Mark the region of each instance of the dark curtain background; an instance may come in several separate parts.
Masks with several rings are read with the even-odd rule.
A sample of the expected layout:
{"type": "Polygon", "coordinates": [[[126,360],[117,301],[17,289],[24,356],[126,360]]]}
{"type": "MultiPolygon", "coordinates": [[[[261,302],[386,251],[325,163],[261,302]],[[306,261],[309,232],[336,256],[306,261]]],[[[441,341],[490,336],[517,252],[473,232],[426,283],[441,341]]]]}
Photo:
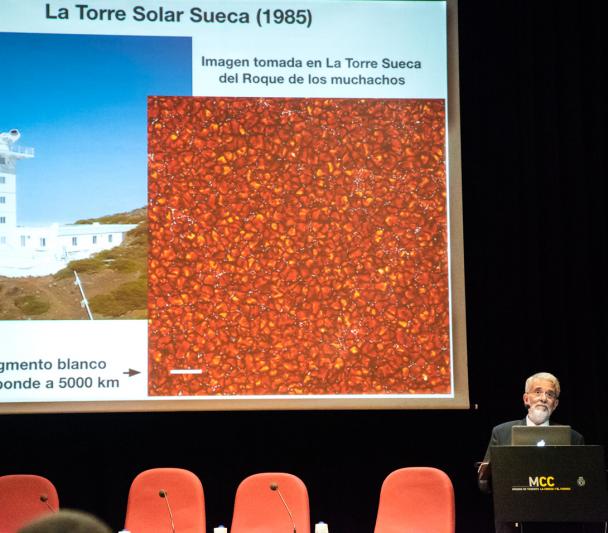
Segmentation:
{"type": "Polygon", "coordinates": [[[144,468],[174,466],[192,469],[202,480],[206,493],[208,528],[230,522],[233,497],[239,480],[258,471],[289,471],[302,477],[310,491],[312,521],[327,521],[333,533],[373,532],[380,485],[387,474],[403,466],[428,465],[444,469],[452,478],[456,490],[457,532],[485,532],[492,527],[491,499],[477,492],[472,463],[482,457],[492,425],[524,415],[521,398],[524,378],[537,370],[550,370],[561,378],[564,393],[554,419],[574,425],[590,443],[608,445],[606,418],[607,325],[606,160],[607,105],[605,21],[598,2],[570,2],[534,0],[459,1],[462,153],[470,397],[473,408],[468,411],[277,412],[26,415],[0,417],[0,473],[36,473],[49,477],[58,487],[62,506],[89,510],[108,521],[117,531],[122,525],[130,480],[144,468]]]}

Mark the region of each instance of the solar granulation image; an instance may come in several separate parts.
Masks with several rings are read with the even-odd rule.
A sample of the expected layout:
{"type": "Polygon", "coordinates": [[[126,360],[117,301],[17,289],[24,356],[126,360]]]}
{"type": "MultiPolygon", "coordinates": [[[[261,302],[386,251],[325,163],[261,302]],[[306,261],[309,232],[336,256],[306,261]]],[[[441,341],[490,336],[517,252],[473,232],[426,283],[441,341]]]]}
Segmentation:
{"type": "Polygon", "coordinates": [[[151,395],[215,396],[220,395],[299,395],[418,394],[451,392],[445,132],[445,104],[443,100],[162,97],[149,98],[149,391],[151,395]]]}

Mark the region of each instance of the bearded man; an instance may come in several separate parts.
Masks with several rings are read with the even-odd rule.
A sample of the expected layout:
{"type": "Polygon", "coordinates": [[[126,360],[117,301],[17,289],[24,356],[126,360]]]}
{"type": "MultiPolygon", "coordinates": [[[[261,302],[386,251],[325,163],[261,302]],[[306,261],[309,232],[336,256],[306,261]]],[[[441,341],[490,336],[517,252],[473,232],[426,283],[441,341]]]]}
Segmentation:
{"type": "MultiPolygon", "coordinates": [[[[523,401],[528,410],[526,419],[506,422],[493,428],[491,438],[483,462],[490,462],[490,446],[511,445],[511,428],[516,425],[539,426],[553,424],[550,417],[559,404],[560,384],[555,376],[546,372],[540,372],[531,376],[526,380],[523,401]]],[[[584,445],[584,439],[582,435],[575,430],[571,430],[571,445],[584,445]]]]}
{"type": "MultiPolygon", "coordinates": [[[[516,425],[538,426],[555,424],[549,419],[559,404],[560,384],[555,376],[546,372],[540,372],[531,376],[526,380],[523,401],[528,411],[527,416],[522,420],[509,421],[494,427],[484,459],[484,463],[491,462],[491,446],[511,445],[511,428],[516,425]]],[[[521,531],[517,524],[495,522],[496,533],[508,533],[521,531]]],[[[584,437],[575,430],[571,430],[571,445],[584,445],[584,437]]]]}

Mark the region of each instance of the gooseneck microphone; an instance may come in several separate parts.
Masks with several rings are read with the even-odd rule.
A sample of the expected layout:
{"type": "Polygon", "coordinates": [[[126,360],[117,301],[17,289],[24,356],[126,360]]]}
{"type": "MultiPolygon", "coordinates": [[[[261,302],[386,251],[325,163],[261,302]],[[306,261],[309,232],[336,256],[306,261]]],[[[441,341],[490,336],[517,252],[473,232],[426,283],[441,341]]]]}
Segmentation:
{"type": "Polygon", "coordinates": [[[174,521],[172,512],[168,498],[168,493],[166,490],[162,489],[159,492],[159,496],[165,500],[167,507],[170,519],[171,525],[172,533],[176,533],[174,521]]]}
{"type": "Polygon", "coordinates": [[[49,503],[48,500],[48,496],[45,494],[41,494],[39,500],[46,505],[51,512],[55,513],[58,511],[52,507],[49,503]]]}
{"type": "Polygon", "coordinates": [[[282,503],[288,514],[292,523],[293,529],[293,533],[297,533],[296,531],[296,527],[294,519],[292,514],[281,492],[277,483],[271,483],[270,485],[270,489],[277,492],[282,502],[282,503]]]}

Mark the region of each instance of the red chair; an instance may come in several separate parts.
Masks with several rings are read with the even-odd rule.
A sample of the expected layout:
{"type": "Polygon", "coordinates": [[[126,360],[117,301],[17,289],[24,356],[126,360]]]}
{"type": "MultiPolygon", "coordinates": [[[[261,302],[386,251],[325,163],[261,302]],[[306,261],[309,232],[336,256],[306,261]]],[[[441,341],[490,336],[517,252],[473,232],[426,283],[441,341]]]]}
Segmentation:
{"type": "Polygon", "coordinates": [[[374,533],[455,533],[455,510],[453,486],[449,477],[442,471],[434,468],[424,467],[413,467],[396,470],[385,479],[381,489],[379,506],[374,533]]]}
{"type": "Polygon", "coordinates": [[[297,533],[310,533],[310,519],[308,494],[305,484],[296,476],[286,473],[260,473],[248,477],[241,482],[236,492],[231,529],[230,533],[289,533],[294,531],[294,526],[297,533]]]}
{"type": "Polygon", "coordinates": [[[125,523],[125,529],[133,533],[170,533],[174,531],[181,533],[205,533],[206,527],[204,493],[201,482],[197,476],[188,470],[173,468],[157,468],[144,471],[135,477],[131,485],[129,493],[125,523]]]}
{"type": "Polygon", "coordinates": [[[0,533],[14,533],[31,521],[43,515],[55,512],[59,509],[59,500],[57,492],[53,484],[46,478],[36,475],[6,475],[0,477],[0,533]]]}

